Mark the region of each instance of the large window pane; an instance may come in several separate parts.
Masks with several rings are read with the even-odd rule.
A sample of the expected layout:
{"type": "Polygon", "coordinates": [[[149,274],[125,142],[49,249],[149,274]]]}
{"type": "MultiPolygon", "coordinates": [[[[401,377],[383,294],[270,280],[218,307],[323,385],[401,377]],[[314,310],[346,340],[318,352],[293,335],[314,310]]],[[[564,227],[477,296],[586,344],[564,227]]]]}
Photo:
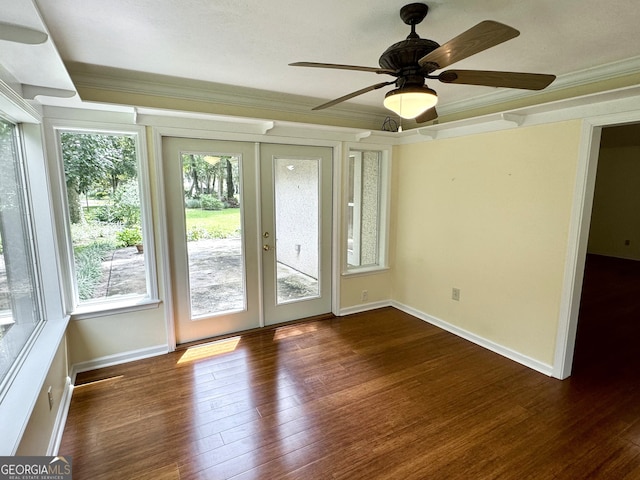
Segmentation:
{"type": "Polygon", "coordinates": [[[30,210],[29,211],[24,166],[18,147],[16,126],[0,119],[0,393],[9,378],[11,370],[42,319],[36,270],[30,210]]]}
{"type": "Polygon", "coordinates": [[[138,158],[135,135],[70,131],[61,131],[59,136],[63,160],[67,195],[68,217],[70,225],[75,275],[76,296],[79,303],[100,302],[128,296],[143,296],[147,294],[147,288],[138,167],[138,158]]]}
{"type": "Polygon", "coordinates": [[[347,236],[347,263],[349,267],[365,267],[379,265],[380,251],[380,219],[381,197],[381,151],[351,151],[349,158],[348,189],[347,236]]]}

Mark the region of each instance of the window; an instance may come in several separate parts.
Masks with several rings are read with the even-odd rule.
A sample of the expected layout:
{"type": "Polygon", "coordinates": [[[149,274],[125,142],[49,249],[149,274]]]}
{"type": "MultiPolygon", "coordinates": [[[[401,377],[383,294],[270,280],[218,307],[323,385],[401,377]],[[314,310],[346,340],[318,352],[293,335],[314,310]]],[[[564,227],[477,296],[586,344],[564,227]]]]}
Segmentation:
{"type": "Polygon", "coordinates": [[[386,262],[386,223],[387,201],[387,163],[385,159],[385,152],[372,150],[350,150],[348,159],[347,220],[347,270],[368,269],[384,267],[386,262]]]}
{"type": "Polygon", "coordinates": [[[13,124],[0,119],[0,393],[4,392],[30,343],[43,322],[42,305],[35,251],[33,229],[26,179],[25,165],[19,146],[17,127],[13,124]]]}
{"type": "Polygon", "coordinates": [[[151,234],[147,195],[147,179],[141,162],[139,133],[135,132],[118,132],[57,129],[58,149],[63,170],[63,191],[64,215],[68,231],[67,264],[71,279],[67,301],[74,313],[95,311],[144,303],[156,297],[153,270],[152,242],[148,238],[151,234]]]}

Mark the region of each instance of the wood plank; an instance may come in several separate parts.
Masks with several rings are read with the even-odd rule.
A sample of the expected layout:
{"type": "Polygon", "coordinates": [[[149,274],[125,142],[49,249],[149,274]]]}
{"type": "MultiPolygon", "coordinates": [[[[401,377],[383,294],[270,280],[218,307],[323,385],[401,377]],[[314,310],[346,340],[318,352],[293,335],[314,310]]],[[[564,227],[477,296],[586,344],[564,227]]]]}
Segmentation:
{"type": "MultiPolygon", "coordinates": [[[[186,349],[159,357],[79,374],[59,454],[74,456],[74,479],[132,478],[192,479],[207,478],[351,479],[498,478],[636,478],[640,468],[640,386],[636,353],[601,352],[600,345],[619,344],[629,336],[638,339],[638,324],[625,318],[623,309],[592,298],[594,279],[587,281],[580,323],[576,374],[565,381],[554,380],[389,307],[338,319],[326,318],[243,334],[232,350],[184,362],[186,349]],[[611,318],[621,319],[607,331],[611,318]],[[620,369],[616,364],[621,358],[627,361],[620,369]],[[603,366],[602,359],[614,362],[603,366]]],[[[617,276],[600,263],[590,271],[612,283],[617,276]]],[[[618,264],[614,269],[628,278],[632,269],[618,264]]],[[[622,301],[615,292],[606,292],[607,298],[622,301]]]]}

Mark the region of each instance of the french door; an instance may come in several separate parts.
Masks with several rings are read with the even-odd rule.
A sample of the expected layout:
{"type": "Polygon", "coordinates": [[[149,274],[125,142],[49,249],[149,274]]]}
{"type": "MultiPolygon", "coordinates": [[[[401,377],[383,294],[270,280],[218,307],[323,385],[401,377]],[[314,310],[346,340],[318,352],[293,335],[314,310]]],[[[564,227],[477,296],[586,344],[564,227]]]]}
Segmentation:
{"type": "Polygon", "coordinates": [[[164,137],[163,142],[163,160],[171,273],[170,277],[176,342],[181,343],[331,312],[331,176],[332,148],[191,139],[164,137]]]}

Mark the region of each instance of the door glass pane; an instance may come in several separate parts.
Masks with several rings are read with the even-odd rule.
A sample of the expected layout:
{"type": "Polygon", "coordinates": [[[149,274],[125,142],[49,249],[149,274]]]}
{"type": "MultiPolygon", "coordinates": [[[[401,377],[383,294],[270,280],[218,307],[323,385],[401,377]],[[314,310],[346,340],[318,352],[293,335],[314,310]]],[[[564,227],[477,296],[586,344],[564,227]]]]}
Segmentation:
{"type": "Polygon", "coordinates": [[[319,159],[310,159],[275,158],[274,170],[275,220],[276,224],[277,300],[278,304],[319,296],[318,274],[319,256],[319,159]]]}
{"type": "Polygon", "coordinates": [[[192,319],[246,309],[245,271],[242,244],[241,186],[240,177],[241,162],[239,156],[229,155],[183,153],[182,157],[183,171],[183,183],[185,195],[185,214],[191,312],[192,319]]]}

